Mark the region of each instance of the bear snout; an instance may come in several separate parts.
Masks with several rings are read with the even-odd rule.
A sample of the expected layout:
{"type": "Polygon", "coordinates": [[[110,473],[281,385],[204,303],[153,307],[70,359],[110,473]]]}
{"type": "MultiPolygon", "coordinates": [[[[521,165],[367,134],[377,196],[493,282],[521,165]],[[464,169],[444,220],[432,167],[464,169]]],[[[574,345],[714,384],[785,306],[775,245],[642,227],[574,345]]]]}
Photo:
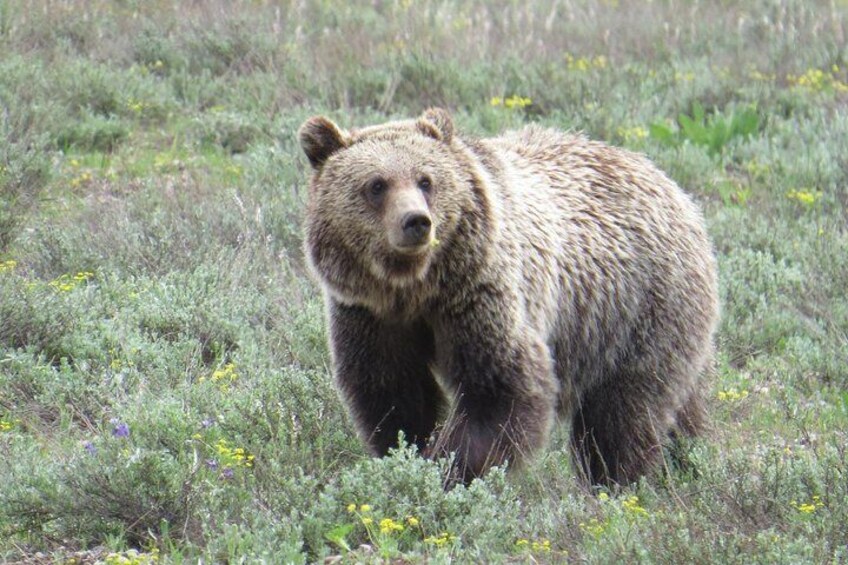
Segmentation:
{"type": "Polygon", "coordinates": [[[409,212],[401,219],[401,225],[403,236],[403,246],[419,246],[428,242],[432,225],[432,221],[428,214],[419,212],[409,212]]]}
{"type": "Polygon", "coordinates": [[[427,250],[435,230],[434,219],[431,213],[426,199],[415,186],[399,188],[388,195],[383,218],[385,228],[391,248],[396,252],[407,255],[418,255],[423,253],[427,250]]]}

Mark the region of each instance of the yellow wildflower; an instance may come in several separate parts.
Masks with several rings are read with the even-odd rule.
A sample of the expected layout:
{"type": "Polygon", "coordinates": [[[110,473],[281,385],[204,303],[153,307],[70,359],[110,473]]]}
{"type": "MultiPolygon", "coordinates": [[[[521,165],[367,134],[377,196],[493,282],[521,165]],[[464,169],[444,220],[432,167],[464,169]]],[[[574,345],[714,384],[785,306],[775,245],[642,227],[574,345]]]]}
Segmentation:
{"type": "Polygon", "coordinates": [[[738,390],[734,387],[730,387],[732,388],[718,392],[717,397],[720,401],[735,402],[743,400],[749,396],[749,391],[744,389],[742,390],[738,390]]]}
{"type": "Polygon", "coordinates": [[[229,380],[230,382],[235,381],[238,377],[235,364],[231,362],[226,364],[221,368],[214,371],[212,376],[212,380],[216,382],[229,380]]]}
{"type": "Polygon", "coordinates": [[[575,57],[571,54],[567,53],[565,55],[566,66],[569,71],[586,72],[592,69],[605,69],[608,65],[608,59],[603,55],[592,57],[575,57]]]}
{"type": "Polygon", "coordinates": [[[79,284],[88,280],[94,277],[94,272],[85,271],[83,272],[79,272],[72,276],[68,274],[64,274],[50,282],[49,285],[60,292],[69,292],[76,288],[79,284]]]}
{"type": "Polygon", "coordinates": [[[431,536],[424,539],[424,542],[430,544],[434,545],[438,548],[442,548],[450,544],[455,542],[458,538],[454,535],[447,532],[443,532],[436,536],[431,536]]]}
{"type": "Polygon", "coordinates": [[[542,540],[533,541],[532,546],[532,551],[537,552],[551,552],[551,542],[547,539],[540,539],[542,540]]]}
{"type": "Polygon", "coordinates": [[[129,98],[126,103],[127,108],[134,113],[139,114],[144,110],[145,104],[141,101],[129,98]]]}
{"type": "Polygon", "coordinates": [[[568,70],[585,71],[589,68],[588,60],[584,58],[575,59],[573,55],[567,53],[565,57],[568,70]]]}
{"type": "Polygon", "coordinates": [[[150,551],[145,553],[132,549],[122,553],[111,553],[106,556],[105,561],[106,565],[150,565],[159,562],[159,549],[154,547],[150,551]]]}
{"type": "Polygon", "coordinates": [[[74,275],[73,279],[78,282],[80,282],[88,280],[94,276],[93,272],[86,271],[84,272],[78,272],[78,273],[74,275]]]}
{"type": "Polygon", "coordinates": [[[811,68],[806,71],[801,76],[789,75],[785,76],[787,80],[792,86],[814,92],[830,91],[843,92],[848,91],[848,85],[840,81],[835,75],[839,70],[838,65],[833,65],[828,72],[820,69],[811,68]]]}
{"type": "Polygon", "coordinates": [[[399,532],[404,530],[404,526],[390,518],[385,518],[379,521],[379,525],[381,533],[386,534],[390,534],[395,532],[399,532]]]}
{"type": "Polygon", "coordinates": [[[810,514],[814,513],[817,509],[822,508],[824,504],[818,495],[814,495],[811,502],[799,504],[794,500],[789,503],[794,507],[800,512],[804,514],[810,514]]]}
{"type": "Polygon", "coordinates": [[[811,206],[819,200],[822,192],[803,188],[805,189],[793,189],[786,193],[787,198],[797,201],[806,206],[811,206]]]}
{"type": "Polygon", "coordinates": [[[591,518],[588,523],[581,522],[579,525],[580,529],[596,538],[600,537],[606,529],[606,522],[602,522],[595,518],[591,518]]]}
{"type": "Polygon", "coordinates": [[[638,496],[633,495],[622,501],[622,508],[628,513],[634,516],[646,516],[649,514],[647,510],[639,504],[639,500],[638,496]]]}
{"type": "Polygon", "coordinates": [[[650,135],[646,128],[640,126],[636,126],[631,128],[626,128],[622,127],[618,128],[617,133],[626,141],[640,141],[645,139],[650,135]]]}
{"type": "Polygon", "coordinates": [[[220,390],[226,392],[228,389],[230,384],[234,383],[239,377],[239,373],[237,372],[235,363],[230,362],[212,372],[211,380],[218,385],[220,390]]]}
{"type": "Polygon", "coordinates": [[[240,447],[236,448],[231,448],[227,440],[222,438],[217,441],[215,445],[216,450],[220,457],[222,465],[226,467],[252,467],[255,458],[253,454],[248,454],[245,449],[240,447]]]}
{"type": "Polygon", "coordinates": [[[490,99],[490,105],[496,107],[504,107],[508,109],[520,109],[531,105],[533,100],[528,97],[522,97],[517,95],[513,95],[508,98],[494,97],[490,99]]]}
{"type": "Polygon", "coordinates": [[[532,104],[532,99],[515,95],[504,101],[504,105],[509,109],[518,108],[523,108],[532,104]]]}
{"type": "Polygon", "coordinates": [[[532,541],[526,538],[520,538],[515,543],[515,548],[519,550],[529,550],[536,553],[543,552],[551,552],[551,542],[547,539],[544,538],[532,541]]]}
{"type": "Polygon", "coordinates": [[[93,178],[91,172],[87,171],[83,171],[77,176],[71,179],[70,183],[73,188],[77,188],[81,186],[89,184],[93,178]]]}

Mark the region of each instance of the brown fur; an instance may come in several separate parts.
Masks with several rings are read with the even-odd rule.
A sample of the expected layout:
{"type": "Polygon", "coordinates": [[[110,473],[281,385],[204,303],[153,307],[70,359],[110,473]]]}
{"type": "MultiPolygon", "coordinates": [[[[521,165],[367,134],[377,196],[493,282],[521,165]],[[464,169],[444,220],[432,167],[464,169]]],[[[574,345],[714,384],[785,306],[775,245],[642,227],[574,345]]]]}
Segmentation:
{"type": "Polygon", "coordinates": [[[718,310],[715,260],[700,212],[688,196],[644,157],[579,137],[533,126],[492,139],[470,140],[457,135],[447,112],[430,109],[417,120],[401,121],[345,132],[324,118],[312,118],[300,128],[301,143],[314,169],[305,223],[307,257],[325,292],[335,379],[365,443],[379,456],[396,443],[399,430],[433,456],[456,452],[456,475],[466,481],[505,461],[517,462],[544,447],[557,415],[571,423],[573,447],[579,468],[591,483],[628,483],[654,466],[670,433],[698,434],[704,422],[699,379],[710,362],[718,310]],[[418,206],[432,220],[433,242],[414,254],[398,253],[390,236],[400,219],[367,192],[377,178],[385,182],[384,202],[412,194],[424,176],[433,182],[418,206]]]}

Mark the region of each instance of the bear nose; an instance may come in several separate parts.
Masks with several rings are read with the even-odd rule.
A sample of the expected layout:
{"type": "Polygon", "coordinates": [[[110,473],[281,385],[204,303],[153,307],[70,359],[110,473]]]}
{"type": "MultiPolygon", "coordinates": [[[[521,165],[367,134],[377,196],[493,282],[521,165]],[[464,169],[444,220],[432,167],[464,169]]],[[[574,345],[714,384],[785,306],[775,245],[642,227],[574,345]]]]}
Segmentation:
{"type": "Polygon", "coordinates": [[[405,239],[412,245],[421,243],[429,237],[432,221],[428,215],[421,213],[412,212],[405,215],[401,224],[405,239]]]}

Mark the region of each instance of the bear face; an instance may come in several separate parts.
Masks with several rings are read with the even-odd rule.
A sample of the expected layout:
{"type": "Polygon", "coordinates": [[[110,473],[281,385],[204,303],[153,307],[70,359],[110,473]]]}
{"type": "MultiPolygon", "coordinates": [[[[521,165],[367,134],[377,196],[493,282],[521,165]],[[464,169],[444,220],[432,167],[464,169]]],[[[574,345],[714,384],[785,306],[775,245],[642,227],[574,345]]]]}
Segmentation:
{"type": "Polygon", "coordinates": [[[352,286],[364,286],[369,292],[374,290],[375,281],[366,282],[360,279],[374,278],[380,284],[396,288],[408,287],[425,279],[443,241],[448,240],[460,217],[463,201],[470,198],[468,184],[458,177],[456,158],[451,149],[452,125],[448,116],[432,112],[415,121],[406,121],[345,132],[324,117],[308,120],[299,131],[301,143],[315,173],[311,182],[306,227],[306,250],[311,267],[323,279],[329,281],[341,297],[361,298],[361,293],[352,286]],[[334,275],[344,271],[344,282],[334,275]]]}

